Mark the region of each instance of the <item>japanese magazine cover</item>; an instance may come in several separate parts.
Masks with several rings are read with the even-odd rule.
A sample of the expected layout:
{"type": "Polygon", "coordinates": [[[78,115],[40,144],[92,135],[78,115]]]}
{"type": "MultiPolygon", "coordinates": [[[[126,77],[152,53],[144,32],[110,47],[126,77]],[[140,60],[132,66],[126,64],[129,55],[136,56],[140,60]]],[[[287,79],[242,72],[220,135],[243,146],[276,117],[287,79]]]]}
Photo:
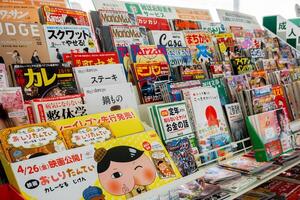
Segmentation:
{"type": "MultiPolygon", "coordinates": [[[[73,53],[69,54],[71,60],[68,61],[75,67],[84,66],[100,65],[107,64],[114,64],[119,63],[118,57],[116,52],[93,52],[91,53],[73,53]]],[[[66,55],[64,54],[63,54],[64,56],[66,55]]],[[[66,62],[65,59],[64,62],[66,62]]]]}
{"type": "Polygon", "coordinates": [[[194,20],[209,21],[213,21],[209,10],[205,9],[198,9],[188,8],[176,7],[176,15],[178,19],[194,20]]]}
{"type": "Polygon", "coordinates": [[[261,70],[259,71],[254,71],[247,74],[248,82],[249,80],[249,85],[251,89],[265,86],[270,83],[269,82],[267,75],[267,71],[261,70]]]}
{"type": "Polygon", "coordinates": [[[233,141],[238,141],[246,138],[249,137],[247,132],[243,114],[239,103],[234,103],[230,104],[226,104],[225,107],[227,117],[230,130],[232,137],[235,140],[233,141]]]}
{"type": "Polygon", "coordinates": [[[217,88],[218,90],[219,95],[220,99],[222,105],[225,105],[229,103],[230,102],[227,88],[225,83],[223,79],[221,78],[215,78],[213,79],[209,79],[201,81],[202,85],[202,86],[206,87],[210,87],[217,88]]]}
{"type": "Polygon", "coordinates": [[[63,66],[59,63],[44,63],[40,64],[22,64],[14,65],[14,74],[15,84],[21,87],[23,92],[24,100],[31,100],[35,98],[54,97],[69,95],[73,94],[77,94],[78,92],[75,79],[73,73],[72,68],[63,66]]]}
{"type": "Polygon", "coordinates": [[[131,45],[130,47],[130,51],[131,59],[133,63],[169,63],[167,54],[166,47],[161,45],[131,45]]]}
{"type": "Polygon", "coordinates": [[[126,79],[130,82],[134,81],[133,80],[132,74],[131,71],[131,67],[132,61],[130,55],[130,53],[128,49],[130,47],[117,47],[117,51],[120,63],[122,63],[124,68],[126,79]]]}
{"type": "Polygon", "coordinates": [[[230,60],[229,52],[233,52],[234,50],[235,43],[233,34],[231,33],[220,33],[215,35],[216,41],[223,60],[230,60]]]}
{"type": "Polygon", "coordinates": [[[133,108],[136,112],[138,111],[136,98],[134,94],[133,87],[131,83],[123,83],[119,84],[105,85],[85,87],[83,88],[84,98],[88,114],[92,114],[97,113],[118,110],[128,108],[133,108]]]}
{"type": "Polygon", "coordinates": [[[24,125],[28,123],[27,114],[25,110],[24,102],[21,88],[19,87],[1,87],[0,90],[0,107],[1,117],[2,115],[0,122],[0,130],[4,129],[5,128],[24,125]]]}
{"type": "Polygon", "coordinates": [[[176,80],[178,81],[183,79],[182,75],[180,72],[180,67],[185,66],[191,66],[193,65],[191,53],[189,49],[190,48],[182,47],[170,47],[166,48],[169,61],[170,65],[172,79],[176,80]]]}
{"type": "Polygon", "coordinates": [[[9,85],[8,79],[8,75],[7,71],[6,66],[4,63],[0,63],[0,88],[8,87],[9,85]]]}
{"type": "Polygon", "coordinates": [[[172,20],[171,21],[173,30],[177,31],[188,30],[197,30],[201,29],[201,25],[200,21],[187,20],[181,19],[174,19],[172,20]]]}
{"type": "Polygon", "coordinates": [[[49,62],[49,57],[47,49],[46,41],[42,25],[34,23],[14,23],[2,22],[0,25],[3,31],[1,31],[0,36],[2,41],[0,45],[1,51],[1,55],[3,58],[6,65],[8,66],[12,64],[32,63],[34,64],[44,62],[49,62]]]}
{"type": "Polygon", "coordinates": [[[44,29],[48,51],[50,58],[51,62],[63,62],[63,54],[68,53],[91,52],[97,52],[97,45],[94,41],[90,26],[67,25],[44,25],[44,29]]]}
{"type": "Polygon", "coordinates": [[[247,76],[245,75],[236,75],[232,76],[226,77],[227,84],[229,89],[232,102],[236,102],[237,100],[237,94],[242,91],[248,89],[250,89],[248,82],[247,76]]]}
{"type": "Polygon", "coordinates": [[[169,67],[167,63],[147,63],[143,64],[139,63],[140,64],[133,64],[132,67],[132,71],[138,90],[140,98],[141,103],[150,103],[155,102],[162,101],[162,96],[160,88],[161,85],[169,81],[170,73],[169,67]]]}
{"type": "MultiPolygon", "coordinates": [[[[192,117],[195,128],[196,134],[197,139],[198,137],[198,145],[202,153],[217,147],[221,147],[230,143],[231,139],[220,101],[218,92],[216,88],[203,87],[201,88],[193,88],[189,89],[187,94],[189,103],[187,104],[192,111],[192,117]]],[[[201,157],[202,163],[210,160],[216,158],[216,156],[222,156],[226,155],[230,149],[220,149],[217,153],[213,152],[201,157]]]]}
{"type": "Polygon", "coordinates": [[[251,62],[251,59],[247,57],[237,57],[239,58],[235,58],[231,59],[231,62],[234,74],[237,75],[249,73],[253,71],[255,69],[251,62]]]}
{"type": "Polygon", "coordinates": [[[177,31],[149,31],[148,34],[150,44],[159,45],[164,45],[167,47],[186,47],[186,45],[184,37],[183,32],[177,31]]]}
{"type": "Polygon", "coordinates": [[[0,21],[3,22],[11,22],[30,23],[39,23],[39,16],[36,10],[36,7],[32,6],[34,5],[15,4],[9,4],[8,2],[6,3],[1,2],[0,9],[0,21]]]}
{"type": "Polygon", "coordinates": [[[170,31],[171,29],[168,20],[163,18],[150,17],[136,16],[136,21],[137,25],[145,27],[147,30],[148,31],[153,30],[157,30],[170,31]]]}
{"type": "Polygon", "coordinates": [[[43,122],[53,121],[63,119],[74,118],[72,117],[87,115],[86,108],[82,98],[82,95],[78,94],[79,95],[68,95],[60,97],[53,97],[38,99],[33,99],[31,103],[34,111],[35,121],[36,123],[43,122]]]}
{"type": "Polygon", "coordinates": [[[250,105],[253,109],[253,114],[257,114],[260,113],[265,112],[276,109],[276,105],[274,101],[274,96],[272,91],[272,87],[271,85],[268,85],[256,88],[255,88],[251,90],[251,95],[252,101],[250,105]]]}
{"type": "MultiPolygon", "coordinates": [[[[147,35],[146,30],[144,27],[136,26],[116,25],[112,26],[109,26],[109,32],[112,42],[113,47],[116,49],[121,46],[122,47],[129,47],[129,46],[134,44],[139,45],[148,45],[148,39],[147,35]]],[[[102,36],[105,37],[105,35],[102,36]]]]}
{"type": "Polygon", "coordinates": [[[98,11],[100,23],[102,26],[119,25],[134,25],[136,24],[134,15],[127,13],[129,12],[123,11],[109,10],[99,9],[98,11]]]}
{"type": "Polygon", "coordinates": [[[65,151],[66,147],[61,133],[58,129],[51,125],[47,123],[39,123],[41,124],[28,125],[20,126],[12,128],[5,129],[2,133],[0,138],[3,151],[6,157],[9,162],[16,162],[25,160],[39,156],[43,155],[52,154],[50,153],[65,151]]]}
{"type": "Polygon", "coordinates": [[[79,10],[65,8],[50,6],[41,6],[39,10],[39,11],[41,18],[41,22],[42,24],[53,25],[73,25],[90,26],[89,21],[87,13],[83,11],[79,10]]]}
{"type": "Polygon", "coordinates": [[[76,80],[78,88],[82,91],[82,88],[86,87],[95,86],[100,86],[104,85],[117,84],[126,83],[127,81],[125,75],[123,66],[120,64],[106,64],[104,65],[91,66],[79,67],[73,68],[73,70],[76,80]]]}

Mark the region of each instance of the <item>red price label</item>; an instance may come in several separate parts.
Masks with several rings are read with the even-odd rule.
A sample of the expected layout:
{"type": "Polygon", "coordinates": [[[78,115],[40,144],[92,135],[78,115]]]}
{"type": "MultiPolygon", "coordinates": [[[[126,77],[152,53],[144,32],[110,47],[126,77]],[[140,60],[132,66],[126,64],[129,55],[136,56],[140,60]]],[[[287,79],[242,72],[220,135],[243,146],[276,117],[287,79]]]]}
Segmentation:
{"type": "Polygon", "coordinates": [[[150,151],[151,150],[151,146],[149,142],[145,141],[144,143],[143,141],[143,147],[146,151],[150,151]]]}

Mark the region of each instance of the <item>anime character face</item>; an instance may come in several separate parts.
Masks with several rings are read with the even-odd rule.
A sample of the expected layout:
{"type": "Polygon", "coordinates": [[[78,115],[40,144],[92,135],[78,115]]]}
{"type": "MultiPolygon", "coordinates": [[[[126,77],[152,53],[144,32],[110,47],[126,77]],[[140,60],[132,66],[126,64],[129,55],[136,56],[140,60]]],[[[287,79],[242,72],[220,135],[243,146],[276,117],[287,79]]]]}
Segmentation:
{"type": "MultiPolygon", "coordinates": [[[[143,154],[135,159],[131,159],[127,161],[119,161],[121,162],[111,160],[108,168],[104,171],[98,174],[99,180],[104,189],[108,192],[114,195],[124,195],[132,191],[135,186],[146,186],[150,184],[155,180],[156,176],[156,172],[155,167],[150,159],[143,153],[143,154]]],[[[136,149],[130,149],[129,147],[129,151],[133,151],[136,149]]]]}

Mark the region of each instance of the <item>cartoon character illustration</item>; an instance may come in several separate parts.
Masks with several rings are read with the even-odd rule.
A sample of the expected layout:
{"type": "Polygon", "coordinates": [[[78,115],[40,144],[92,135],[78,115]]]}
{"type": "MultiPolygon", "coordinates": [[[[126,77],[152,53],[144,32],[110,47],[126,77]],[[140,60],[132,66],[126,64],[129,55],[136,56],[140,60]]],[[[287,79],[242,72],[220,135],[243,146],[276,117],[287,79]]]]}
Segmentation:
{"type": "Polygon", "coordinates": [[[196,55],[198,61],[200,61],[201,58],[206,61],[210,59],[212,59],[212,53],[209,51],[207,46],[203,45],[198,45],[196,46],[198,51],[197,53],[197,57],[196,55]]]}
{"type": "Polygon", "coordinates": [[[101,189],[95,186],[90,186],[83,191],[83,196],[84,200],[105,200],[105,195],[103,195],[103,193],[101,189]]]}
{"type": "Polygon", "coordinates": [[[146,187],[154,182],[156,177],[156,171],[152,161],[150,160],[144,152],[133,147],[127,146],[117,146],[107,150],[103,148],[98,149],[95,151],[94,158],[97,163],[97,170],[99,181],[102,187],[109,193],[118,196],[125,195],[128,197],[147,191],[146,187]]]}

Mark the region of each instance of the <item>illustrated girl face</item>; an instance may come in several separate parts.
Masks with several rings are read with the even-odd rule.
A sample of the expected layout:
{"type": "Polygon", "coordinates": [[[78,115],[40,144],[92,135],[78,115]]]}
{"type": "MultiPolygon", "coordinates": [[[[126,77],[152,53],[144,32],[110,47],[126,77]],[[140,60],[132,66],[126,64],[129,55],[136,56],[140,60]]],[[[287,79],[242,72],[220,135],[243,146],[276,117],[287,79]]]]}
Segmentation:
{"type": "Polygon", "coordinates": [[[136,159],[128,162],[123,161],[119,162],[115,161],[110,161],[109,167],[105,171],[98,174],[99,181],[105,190],[111,194],[116,195],[124,195],[132,191],[136,185],[141,186],[146,186],[150,184],[155,180],[156,176],[156,172],[155,167],[150,159],[143,153],[143,154],[136,159]]]}

